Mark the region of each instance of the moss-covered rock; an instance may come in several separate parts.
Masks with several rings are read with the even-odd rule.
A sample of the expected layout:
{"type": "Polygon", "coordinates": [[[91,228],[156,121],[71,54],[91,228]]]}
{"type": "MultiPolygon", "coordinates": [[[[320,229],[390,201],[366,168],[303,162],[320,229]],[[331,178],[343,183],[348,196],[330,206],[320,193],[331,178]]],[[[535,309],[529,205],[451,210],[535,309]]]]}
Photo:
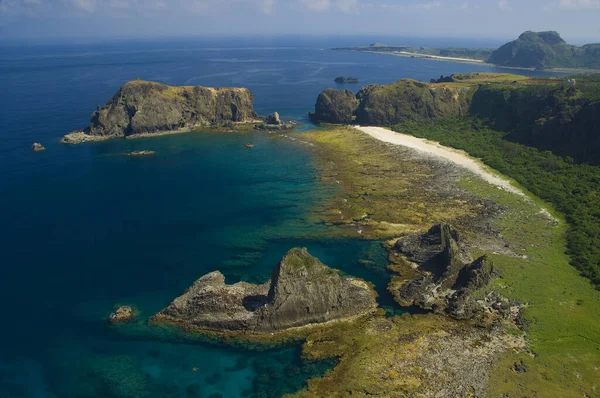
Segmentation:
{"type": "Polygon", "coordinates": [[[315,106],[315,113],[310,113],[311,119],[315,122],[324,122],[338,124],[351,124],[354,120],[354,112],[359,104],[358,100],[352,92],[348,90],[337,90],[328,88],[319,95],[315,106]]]}
{"type": "Polygon", "coordinates": [[[296,327],[365,315],[374,311],[376,307],[376,294],[371,285],[360,279],[342,276],[339,271],[329,268],[308,253],[306,249],[292,249],[283,258],[273,272],[271,281],[259,286],[243,282],[226,286],[223,275],[217,271],[204,276],[198,280],[181,296],[175,299],[171,304],[152,319],[153,324],[169,323],[178,325],[190,330],[225,332],[273,333],[296,327]]]}
{"type": "MultiPolygon", "coordinates": [[[[257,118],[253,108],[253,96],[249,89],[241,88],[212,88],[197,86],[169,86],[159,83],[140,80],[134,80],[123,85],[107,104],[99,108],[91,115],[90,124],[83,132],[86,136],[97,137],[119,137],[177,130],[202,126],[222,125],[226,123],[251,121],[257,118]]],[[[68,136],[63,142],[71,143],[78,137],[68,136]]]]}

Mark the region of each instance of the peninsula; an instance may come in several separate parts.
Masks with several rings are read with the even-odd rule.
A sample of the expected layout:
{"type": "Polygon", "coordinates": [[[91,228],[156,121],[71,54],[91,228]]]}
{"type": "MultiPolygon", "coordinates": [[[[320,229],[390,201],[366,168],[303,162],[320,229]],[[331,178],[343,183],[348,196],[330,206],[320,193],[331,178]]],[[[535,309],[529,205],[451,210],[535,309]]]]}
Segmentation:
{"type": "Polygon", "coordinates": [[[570,70],[574,71],[583,70],[600,70],[600,43],[587,44],[582,46],[569,45],[554,31],[536,32],[528,31],[521,34],[516,40],[509,42],[497,49],[445,48],[416,48],[409,46],[391,46],[383,44],[372,44],[368,46],[335,48],[332,50],[366,52],[443,61],[471,63],[503,67],[545,70],[570,70]]]}

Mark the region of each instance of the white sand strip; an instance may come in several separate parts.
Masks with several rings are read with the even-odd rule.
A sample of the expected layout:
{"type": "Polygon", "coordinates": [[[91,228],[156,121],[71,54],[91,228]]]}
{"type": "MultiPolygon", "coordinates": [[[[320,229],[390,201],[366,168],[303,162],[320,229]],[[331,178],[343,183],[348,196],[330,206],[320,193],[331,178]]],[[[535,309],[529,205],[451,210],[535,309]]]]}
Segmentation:
{"type": "Polygon", "coordinates": [[[393,144],[407,147],[438,157],[443,158],[470,171],[497,187],[521,196],[526,196],[521,190],[512,185],[510,181],[499,176],[489,171],[483,166],[481,162],[471,157],[463,151],[457,150],[443,146],[438,143],[419,138],[409,135],[395,132],[391,130],[379,127],[372,127],[354,126],[359,130],[381,141],[393,144]]]}

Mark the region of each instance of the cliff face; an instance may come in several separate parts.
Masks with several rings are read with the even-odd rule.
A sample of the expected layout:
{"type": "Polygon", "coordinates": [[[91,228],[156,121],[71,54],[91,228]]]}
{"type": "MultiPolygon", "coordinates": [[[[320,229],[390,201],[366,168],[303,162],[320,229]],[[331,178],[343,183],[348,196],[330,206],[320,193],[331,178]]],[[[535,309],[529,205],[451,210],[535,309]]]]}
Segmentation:
{"type": "Polygon", "coordinates": [[[492,86],[482,86],[474,95],[470,113],[474,116],[490,121],[496,129],[509,132],[508,139],[566,156],[570,156],[580,161],[599,163],[600,137],[600,101],[587,94],[584,79],[576,83],[581,87],[581,92],[577,86],[565,84],[544,85],[531,85],[522,87],[492,86]]]}
{"type": "Polygon", "coordinates": [[[226,285],[222,274],[217,271],[204,276],[198,280],[181,296],[175,299],[169,306],[153,317],[153,322],[175,324],[192,329],[217,331],[270,332],[281,331],[285,329],[370,313],[376,309],[376,294],[369,284],[359,279],[341,276],[338,271],[327,267],[304,249],[291,249],[274,270],[270,281],[262,285],[255,285],[243,282],[232,285],[226,285]]]}
{"type": "MultiPolygon", "coordinates": [[[[495,129],[507,132],[509,139],[582,161],[600,163],[600,86],[600,74],[580,77],[576,79],[552,80],[532,79],[514,75],[474,73],[445,77],[442,82],[424,83],[405,79],[389,85],[370,85],[360,90],[356,96],[358,105],[352,113],[356,124],[382,126],[386,127],[405,122],[468,116],[480,118],[492,124],[495,129]]],[[[319,96],[312,119],[317,122],[340,123],[339,115],[320,111],[324,109],[347,109],[355,103],[349,99],[347,94],[332,94],[336,90],[328,89],[326,95],[319,96]]],[[[346,110],[343,123],[347,124],[350,117],[346,110]]]]}
{"type": "Polygon", "coordinates": [[[318,97],[315,107],[315,113],[311,115],[312,121],[342,124],[350,124],[353,120],[358,124],[387,126],[408,120],[419,120],[442,117],[447,117],[455,114],[462,115],[467,113],[471,95],[474,90],[470,87],[453,88],[441,85],[437,86],[408,79],[404,79],[389,85],[369,85],[360,90],[356,96],[351,96],[350,91],[327,89],[318,97]]]}
{"type": "Polygon", "coordinates": [[[356,97],[360,99],[360,103],[356,111],[356,123],[371,125],[390,125],[409,120],[419,120],[446,117],[456,114],[461,115],[467,114],[470,96],[473,90],[469,88],[457,88],[440,85],[437,86],[408,79],[404,79],[389,85],[371,85],[360,90],[356,97]]]}
{"type": "Polygon", "coordinates": [[[354,120],[354,112],[359,104],[358,100],[352,92],[348,90],[337,90],[329,88],[323,91],[318,97],[315,107],[315,113],[310,114],[311,119],[316,122],[323,121],[330,123],[341,124],[351,124],[354,120]]]}
{"type": "Polygon", "coordinates": [[[211,88],[196,86],[175,87],[153,82],[134,80],[123,85],[107,104],[99,108],[92,114],[89,127],[84,131],[91,136],[120,137],[138,134],[168,131],[197,126],[220,125],[227,122],[242,122],[257,118],[253,108],[253,95],[248,89],[240,88],[211,88]]]}

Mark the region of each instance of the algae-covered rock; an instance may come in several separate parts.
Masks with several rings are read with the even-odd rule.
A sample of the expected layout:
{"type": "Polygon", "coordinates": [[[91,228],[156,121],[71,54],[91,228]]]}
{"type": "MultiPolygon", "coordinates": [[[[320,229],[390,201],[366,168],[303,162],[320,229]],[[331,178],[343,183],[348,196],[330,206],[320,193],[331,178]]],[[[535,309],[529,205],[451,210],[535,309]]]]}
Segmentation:
{"type": "Polygon", "coordinates": [[[106,105],[100,107],[91,115],[90,124],[84,131],[77,131],[68,135],[62,141],[66,143],[75,143],[87,140],[86,136],[97,137],[120,137],[143,134],[172,131],[200,126],[219,126],[231,122],[245,122],[257,119],[253,107],[253,96],[249,89],[241,88],[213,88],[197,86],[169,86],[159,83],[140,80],[135,80],[124,84],[106,105]]]}
{"type": "Polygon", "coordinates": [[[354,113],[359,104],[359,102],[355,95],[349,90],[336,90],[328,88],[319,95],[315,106],[315,112],[310,114],[311,120],[318,123],[322,122],[340,124],[351,124],[354,120],[354,113]]]}
{"type": "Polygon", "coordinates": [[[404,79],[389,85],[370,85],[361,89],[355,97],[350,91],[327,89],[320,94],[317,100],[314,114],[310,114],[313,121],[340,124],[348,124],[354,121],[359,124],[368,125],[388,126],[408,120],[414,121],[467,114],[471,97],[476,88],[468,86],[462,87],[450,87],[439,85],[433,85],[408,79],[404,79]]]}
{"type": "Polygon", "coordinates": [[[217,270],[198,279],[182,296],[177,298],[166,308],[152,318],[152,323],[170,323],[194,330],[259,332],[276,332],[295,327],[353,317],[373,312],[376,307],[376,294],[371,286],[363,280],[340,275],[339,271],[330,268],[308,253],[306,249],[291,249],[275,267],[270,282],[260,285],[241,282],[226,286],[224,276],[217,270]]]}
{"type": "Polygon", "coordinates": [[[483,321],[489,313],[494,313],[499,318],[515,318],[521,306],[517,303],[509,302],[493,292],[487,293],[482,292],[496,274],[492,263],[485,255],[472,262],[457,231],[447,223],[433,226],[426,234],[408,236],[398,240],[391,250],[402,256],[409,264],[413,264],[422,277],[412,280],[395,279],[389,287],[396,300],[402,305],[407,306],[416,305],[422,308],[448,314],[457,319],[475,319],[483,321]],[[480,298],[473,298],[480,291],[480,298]]]}

